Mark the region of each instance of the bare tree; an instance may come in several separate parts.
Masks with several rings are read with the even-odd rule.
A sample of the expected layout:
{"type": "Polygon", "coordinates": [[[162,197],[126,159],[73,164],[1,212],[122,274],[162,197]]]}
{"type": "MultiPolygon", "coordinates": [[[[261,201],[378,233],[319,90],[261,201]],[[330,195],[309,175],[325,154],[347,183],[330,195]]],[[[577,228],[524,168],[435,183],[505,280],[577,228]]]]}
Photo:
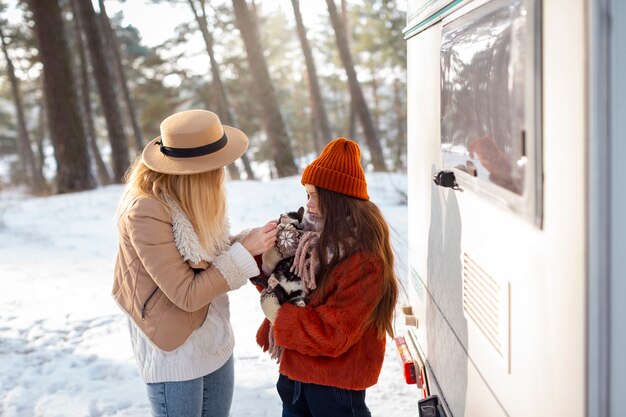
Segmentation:
{"type": "Polygon", "coordinates": [[[80,116],[78,102],[75,91],[75,85],[72,74],[71,60],[64,29],[61,11],[57,0],[28,0],[29,7],[33,14],[34,28],[38,43],[39,56],[43,66],[44,88],[46,99],[48,120],[57,166],[57,191],[61,193],[89,189],[95,187],[95,182],[91,172],[85,135],[80,116]]]}
{"type": "MultiPolygon", "coordinates": [[[[341,0],[341,16],[343,24],[344,31],[347,41],[348,49],[352,50],[353,41],[349,14],[346,0],[341,0]]],[[[357,128],[356,124],[357,120],[356,108],[354,100],[350,98],[349,112],[348,123],[348,132],[350,138],[354,138],[357,133],[356,128],[357,128]]]]}
{"type": "Polygon", "coordinates": [[[142,152],[144,147],[143,138],[129,88],[126,75],[123,68],[119,44],[118,40],[106,11],[105,5],[103,0],[99,0],[101,26],[108,49],[116,72],[119,86],[121,87],[123,99],[124,100],[134,135],[134,142],[135,148],[138,153],[142,152]]]}
{"type": "Polygon", "coordinates": [[[97,84],[111,145],[113,168],[113,174],[115,182],[121,182],[129,163],[128,142],[123,126],[120,110],[118,105],[114,78],[109,64],[104,53],[104,48],[98,27],[97,17],[91,1],[76,1],[78,15],[82,23],[82,27],[85,32],[94,75],[97,84]]]}
{"type": "Polygon", "coordinates": [[[259,104],[263,111],[263,118],[265,127],[272,150],[275,167],[278,176],[283,177],[297,174],[297,170],[290,145],[290,141],[285,122],[281,113],[275,89],[269,74],[267,63],[263,54],[264,50],[261,41],[257,20],[254,13],[250,12],[245,0],[233,0],[234,7],[237,24],[241,32],[247,54],[248,62],[255,80],[253,91],[259,104]]]}
{"type": "Polygon", "coordinates": [[[374,101],[374,107],[372,112],[374,123],[375,129],[379,124],[379,115],[381,106],[380,105],[380,97],[378,91],[378,85],[379,83],[376,74],[377,70],[378,69],[372,66],[370,69],[371,84],[373,103],[374,101]]]}
{"type": "Polygon", "coordinates": [[[81,0],[71,0],[71,7],[74,18],[74,32],[76,40],[76,47],[79,59],[79,67],[80,77],[78,77],[81,102],[81,108],[83,121],[86,128],[87,138],[88,143],[91,150],[91,154],[95,162],[100,183],[106,185],[111,184],[111,177],[108,168],[104,162],[97,144],[97,137],[94,124],[93,113],[91,102],[91,92],[89,80],[88,65],[82,34],[81,22],[76,10],[76,2],[81,0]]]}
{"type": "Polygon", "coordinates": [[[347,74],[352,101],[361,122],[364,134],[371,156],[371,161],[376,171],[386,171],[386,167],[380,142],[375,129],[369,109],[366,102],[362,89],[357,77],[344,26],[342,21],[338,13],[334,0],[326,0],[331,22],[335,32],[335,36],[343,65],[347,74]]]}
{"type": "MultiPolygon", "coordinates": [[[[316,123],[320,130],[318,135],[314,133],[315,145],[316,151],[320,154],[325,144],[331,139],[331,131],[320,87],[316,68],[311,48],[308,40],[299,5],[299,0],[291,0],[294,12],[298,34],[305,59],[308,77],[313,112],[316,123]]],[[[312,130],[317,131],[314,125],[312,130]]]]}
{"type": "MultiPolygon", "coordinates": [[[[209,31],[205,4],[205,0],[199,0],[200,11],[195,3],[195,0],[188,0],[196,21],[203,36],[208,56],[209,54],[212,78],[212,82],[217,98],[218,113],[223,123],[235,127],[239,127],[236,117],[229,102],[228,94],[222,81],[220,69],[214,53],[214,40],[211,31],[209,31]]],[[[243,154],[242,158],[248,179],[254,179],[254,175],[247,154],[243,154]]],[[[241,177],[238,169],[234,163],[227,165],[227,167],[232,178],[237,179],[241,177]]]]}
{"type": "Polygon", "coordinates": [[[37,169],[40,175],[44,178],[43,171],[45,163],[44,140],[46,132],[46,115],[45,94],[41,97],[38,111],[37,122],[37,127],[35,133],[35,138],[37,153],[37,169]]]}
{"type": "Polygon", "coordinates": [[[401,169],[405,168],[405,164],[403,160],[403,155],[405,155],[406,145],[406,119],[402,99],[402,95],[404,94],[404,90],[401,86],[400,80],[396,77],[393,82],[394,100],[394,109],[396,116],[396,121],[398,129],[396,140],[396,149],[394,154],[395,164],[394,168],[401,169]]]}
{"type": "Polygon", "coordinates": [[[7,70],[16,111],[18,131],[18,142],[20,158],[22,162],[21,166],[22,173],[33,193],[38,194],[42,193],[45,188],[45,180],[40,170],[38,170],[31,144],[30,136],[27,128],[18,78],[16,77],[13,63],[8,52],[8,44],[1,26],[0,27],[0,35],[3,53],[7,64],[7,70]]]}

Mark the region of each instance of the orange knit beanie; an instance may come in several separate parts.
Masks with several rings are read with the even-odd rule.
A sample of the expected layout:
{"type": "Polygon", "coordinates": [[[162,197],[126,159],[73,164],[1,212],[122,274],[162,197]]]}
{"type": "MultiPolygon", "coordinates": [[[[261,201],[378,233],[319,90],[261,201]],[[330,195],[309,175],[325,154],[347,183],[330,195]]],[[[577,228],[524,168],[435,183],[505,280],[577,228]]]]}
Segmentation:
{"type": "Polygon", "coordinates": [[[360,163],[360,150],[356,142],[341,137],[335,139],[326,145],[319,157],[306,167],[302,175],[301,184],[309,184],[353,197],[365,200],[369,200],[364,172],[360,163]]]}

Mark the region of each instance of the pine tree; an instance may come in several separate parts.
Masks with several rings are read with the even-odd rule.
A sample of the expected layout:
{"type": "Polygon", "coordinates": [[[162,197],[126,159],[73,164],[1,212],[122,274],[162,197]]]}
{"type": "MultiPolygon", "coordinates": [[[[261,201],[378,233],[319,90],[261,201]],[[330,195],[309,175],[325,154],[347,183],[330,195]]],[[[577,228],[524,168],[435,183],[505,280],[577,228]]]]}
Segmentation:
{"type": "Polygon", "coordinates": [[[39,56],[43,65],[44,85],[47,107],[48,123],[53,144],[57,167],[57,192],[62,193],[90,189],[96,186],[91,172],[85,134],[81,120],[74,80],[72,74],[71,60],[65,33],[61,11],[57,0],[29,0],[28,3],[33,15],[34,29],[38,42],[39,56]]]}

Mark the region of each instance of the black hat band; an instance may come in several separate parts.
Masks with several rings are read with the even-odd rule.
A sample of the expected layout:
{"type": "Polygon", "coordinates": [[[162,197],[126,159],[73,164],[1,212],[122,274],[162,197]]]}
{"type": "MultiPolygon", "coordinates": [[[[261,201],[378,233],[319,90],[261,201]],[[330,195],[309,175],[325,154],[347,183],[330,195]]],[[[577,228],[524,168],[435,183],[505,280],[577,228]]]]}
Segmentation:
{"type": "Polygon", "coordinates": [[[210,144],[194,148],[177,148],[164,146],[161,140],[155,142],[155,146],[157,143],[160,147],[160,151],[167,156],[179,158],[186,158],[197,157],[207,155],[218,151],[225,147],[228,141],[226,134],[225,132],[222,137],[217,141],[210,144]]]}

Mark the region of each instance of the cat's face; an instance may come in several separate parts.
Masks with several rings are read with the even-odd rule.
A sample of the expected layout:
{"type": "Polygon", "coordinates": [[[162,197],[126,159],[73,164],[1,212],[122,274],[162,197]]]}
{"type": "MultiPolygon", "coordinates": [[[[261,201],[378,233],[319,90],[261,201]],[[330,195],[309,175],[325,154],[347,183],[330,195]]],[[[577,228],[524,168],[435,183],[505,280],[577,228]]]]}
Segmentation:
{"type": "Polygon", "coordinates": [[[299,228],[303,218],[304,212],[304,208],[301,206],[297,212],[289,212],[281,214],[279,220],[279,224],[292,224],[295,228],[299,228]]]}

